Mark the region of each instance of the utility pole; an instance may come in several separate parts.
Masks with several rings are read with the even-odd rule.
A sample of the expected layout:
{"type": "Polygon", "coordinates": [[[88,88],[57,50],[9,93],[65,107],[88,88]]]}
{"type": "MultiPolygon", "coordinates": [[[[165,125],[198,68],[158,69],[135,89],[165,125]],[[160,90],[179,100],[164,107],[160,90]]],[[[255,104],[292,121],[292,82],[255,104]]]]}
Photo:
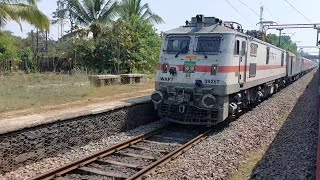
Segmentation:
{"type": "Polygon", "coordinates": [[[281,45],[281,40],[282,32],[283,28],[277,28],[279,29],[275,29],[279,31],[279,36],[278,45],[279,49],[281,45]]]}
{"type": "Polygon", "coordinates": [[[260,8],[260,23],[259,21],[260,25],[260,32],[263,32],[263,14],[264,8],[262,5],[260,8]]]}

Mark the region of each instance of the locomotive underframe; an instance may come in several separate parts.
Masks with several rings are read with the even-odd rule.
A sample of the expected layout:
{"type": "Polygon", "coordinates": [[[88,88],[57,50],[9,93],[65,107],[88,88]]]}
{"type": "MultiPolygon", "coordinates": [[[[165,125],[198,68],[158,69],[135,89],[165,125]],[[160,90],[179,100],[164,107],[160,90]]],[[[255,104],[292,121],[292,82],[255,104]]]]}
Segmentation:
{"type": "MultiPolygon", "coordinates": [[[[170,121],[183,124],[202,125],[211,126],[219,123],[231,116],[236,116],[251,105],[254,105],[271,95],[275,93],[291,81],[290,79],[286,79],[284,77],[261,84],[248,89],[241,90],[235,93],[229,95],[221,96],[213,94],[215,88],[197,88],[173,86],[165,86],[159,87],[159,84],[156,85],[158,91],[160,91],[163,95],[163,100],[155,106],[157,107],[159,116],[170,121]],[[216,102],[213,107],[209,108],[204,107],[201,102],[202,97],[207,94],[211,94],[212,93],[216,99],[216,102]]],[[[220,87],[220,89],[228,89],[226,86],[224,87],[220,87]]]]}
{"type": "MultiPolygon", "coordinates": [[[[253,87],[248,89],[240,90],[239,92],[224,96],[214,95],[216,102],[212,108],[205,108],[201,103],[201,99],[205,94],[212,93],[214,88],[210,89],[210,87],[198,89],[200,88],[166,86],[160,87],[158,82],[156,86],[158,90],[164,94],[163,99],[160,104],[155,104],[160,117],[172,122],[183,124],[202,125],[211,126],[219,123],[230,117],[238,116],[242,111],[259,103],[263,100],[272,95],[301,77],[313,69],[310,69],[290,77],[288,76],[279,78],[253,87]],[[186,100],[183,99],[187,96],[186,100]]],[[[220,87],[220,89],[229,89],[226,87],[220,87]]]]}

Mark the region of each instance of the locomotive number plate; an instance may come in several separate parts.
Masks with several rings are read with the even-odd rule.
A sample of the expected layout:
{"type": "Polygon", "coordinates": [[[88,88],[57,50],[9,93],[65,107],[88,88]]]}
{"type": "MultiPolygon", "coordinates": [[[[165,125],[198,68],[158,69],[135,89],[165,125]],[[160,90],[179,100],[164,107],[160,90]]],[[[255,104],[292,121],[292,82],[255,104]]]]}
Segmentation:
{"type": "Polygon", "coordinates": [[[218,85],[220,82],[220,80],[219,80],[205,79],[204,83],[207,84],[211,84],[218,85]]]}
{"type": "Polygon", "coordinates": [[[173,80],[173,78],[171,77],[160,77],[160,81],[167,82],[172,82],[173,80]]]}

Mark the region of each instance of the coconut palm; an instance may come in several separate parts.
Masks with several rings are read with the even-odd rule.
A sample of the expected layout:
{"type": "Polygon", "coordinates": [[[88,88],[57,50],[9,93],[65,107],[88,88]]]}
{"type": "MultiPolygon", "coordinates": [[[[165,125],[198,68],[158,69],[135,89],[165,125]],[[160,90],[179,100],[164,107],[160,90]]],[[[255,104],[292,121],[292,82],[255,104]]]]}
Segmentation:
{"type": "Polygon", "coordinates": [[[1,27],[5,26],[8,22],[8,21],[12,20],[16,22],[21,26],[21,21],[26,21],[32,25],[33,25],[41,30],[49,30],[50,23],[48,18],[37,8],[36,4],[39,0],[0,0],[0,27],[1,27]]]}
{"type": "MultiPolygon", "coordinates": [[[[57,13],[63,14],[67,12],[71,15],[69,16],[74,19],[77,24],[84,26],[89,28],[93,35],[93,37],[95,40],[102,31],[102,26],[111,23],[114,18],[116,17],[116,12],[117,4],[118,3],[113,0],[66,0],[68,7],[64,9],[57,13]]],[[[77,32],[76,30],[75,33],[77,32]]]]}
{"type": "Polygon", "coordinates": [[[122,18],[128,20],[133,16],[137,16],[146,21],[150,23],[155,23],[159,24],[164,22],[162,18],[151,11],[148,3],[144,4],[142,4],[141,0],[122,0],[119,10],[119,14],[121,17],[122,18]]]}

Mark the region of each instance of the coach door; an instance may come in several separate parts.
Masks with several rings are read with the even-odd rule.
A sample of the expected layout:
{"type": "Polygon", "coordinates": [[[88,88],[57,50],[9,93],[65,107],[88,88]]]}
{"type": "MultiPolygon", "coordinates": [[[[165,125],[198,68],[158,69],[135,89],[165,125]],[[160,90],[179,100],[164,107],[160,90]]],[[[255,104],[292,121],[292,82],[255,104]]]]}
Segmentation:
{"type": "Polygon", "coordinates": [[[235,47],[235,55],[239,57],[239,66],[238,81],[241,87],[242,87],[246,80],[246,71],[247,53],[247,38],[245,37],[240,36],[236,36],[235,47]]]}

